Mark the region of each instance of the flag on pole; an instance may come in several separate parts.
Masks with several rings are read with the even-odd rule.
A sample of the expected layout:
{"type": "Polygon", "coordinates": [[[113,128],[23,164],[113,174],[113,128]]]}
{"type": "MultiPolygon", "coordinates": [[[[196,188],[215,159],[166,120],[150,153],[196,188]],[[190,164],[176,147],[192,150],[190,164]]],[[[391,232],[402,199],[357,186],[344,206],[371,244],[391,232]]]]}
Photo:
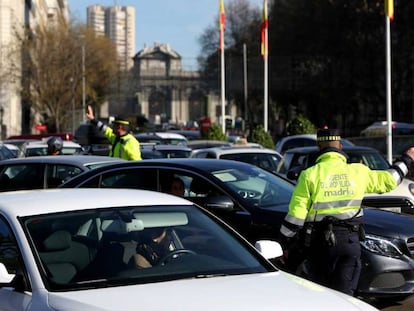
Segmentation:
{"type": "Polygon", "coordinates": [[[394,17],[394,0],[385,0],[385,13],[388,17],[390,21],[393,21],[394,17]]]}
{"type": "Polygon", "coordinates": [[[266,58],[268,54],[268,40],[267,36],[268,24],[267,3],[267,0],[263,0],[263,11],[261,29],[261,56],[262,54],[263,58],[266,58]]]}
{"type": "Polygon", "coordinates": [[[224,4],[223,0],[220,0],[220,9],[219,22],[220,40],[220,50],[224,50],[224,32],[226,25],[225,11],[224,4]]]}

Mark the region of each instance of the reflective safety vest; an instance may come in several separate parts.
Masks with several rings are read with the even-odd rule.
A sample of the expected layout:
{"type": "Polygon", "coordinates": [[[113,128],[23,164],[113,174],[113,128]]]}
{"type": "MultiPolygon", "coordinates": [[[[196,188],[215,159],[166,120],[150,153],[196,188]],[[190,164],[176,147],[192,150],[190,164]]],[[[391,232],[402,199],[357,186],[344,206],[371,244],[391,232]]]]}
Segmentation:
{"type": "Polygon", "coordinates": [[[326,216],[332,216],[341,220],[345,220],[362,216],[364,211],[359,209],[363,198],[366,193],[382,193],[390,191],[396,188],[398,184],[395,178],[389,171],[383,170],[372,170],[364,164],[358,163],[354,163],[348,164],[345,156],[339,152],[334,151],[330,151],[320,155],[316,160],[316,164],[301,172],[290,202],[288,213],[281,228],[281,234],[287,238],[293,237],[299,229],[303,226],[305,222],[319,222],[326,216]]]}
{"type": "Polygon", "coordinates": [[[141,156],[140,145],[137,139],[133,135],[129,134],[122,136],[117,136],[110,127],[106,127],[104,131],[104,136],[108,139],[112,146],[109,156],[123,159],[128,160],[141,160],[141,156]]]}

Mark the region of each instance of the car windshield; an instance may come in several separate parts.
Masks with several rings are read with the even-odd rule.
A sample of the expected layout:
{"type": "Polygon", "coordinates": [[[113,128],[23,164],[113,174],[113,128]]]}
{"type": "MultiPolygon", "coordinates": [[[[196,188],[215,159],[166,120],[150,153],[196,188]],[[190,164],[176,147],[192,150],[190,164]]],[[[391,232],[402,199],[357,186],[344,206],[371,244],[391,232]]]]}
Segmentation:
{"type": "MultiPolygon", "coordinates": [[[[349,149],[344,149],[344,151],[348,157],[348,163],[361,163],[367,165],[370,169],[377,170],[384,170],[389,169],[390,165],[383,155],[379,152],[375,150],[349,149]]],[[[284,157],[279,164],[278,169],[278,174],[287,174],[288,171],[294,168],[300,168],[305,169],[315,164],[316,159],[320,155],[316,150],[308,153],[300,153],[290,152],[286,153],[284,157]]]]}
{"type": "Polygon", "coordinates": [[[345,151],[348,156],[348,162],[351,163],[362,163],[366,165],[371,169],[376,170],[384,170],[389,169],[390,165],[381,153],[374,151],[376,152],[368,151],[345,151]]]}
{"type": "Polygon", "coordinates": [[[251,251],[251,246],[231,232],[222,224],[214,221],[200,210],[192,206],[168,206],[127,207],[69,212],[25,217],[20,220],[30,242],[46,285],[50,291],[83,289],[93,287],[123,286],[129,284],[140,284],[190,278],[201,278],[228,275],[256,273],[272,271],[276,269],[255,252],[251,251]]]}
{"type": "Polygon", "coordinates": [[[289,203],[294,187],[290,182],[285,181],[285,180],[263,170],[252,166],[247,168],[239,169],[234,168],[222,170],[212,171],[211,173],[223,183],[233,190],[241,200],[261,208],[269,208],[273,206],[285,205],[289,203]]]}
{"type": "MultiPolygon", "coordinates": [[[[37,147],[34,147],[26,148],[25,152],[25,156],[27,157],[36,156],[42,156],[47,155],[47,146],[41,146],[37,147]]],[[[62,149],[62,154],[64,155],[68,155],[81,154],[82,152],[82,148],[80,147],[74,147],[64,146],[62,149]]]]}
{"type": "Polygon", "coordinates": [[[255,165],[269,171],[276,173],[278,165],[281,159],[281,157],[275,154],[257,153],[252,152],[250,153],[239,153],[235,152],[235,153],[224,154],[219,157],[222,159],[226,159],[239,161],[255,165]]]}
{"type": "Polygon", "coordinates": [[[14,157],[13,153],[5,146],[4,145],[0,145],[0,160],[9,159],[14,157]]]}

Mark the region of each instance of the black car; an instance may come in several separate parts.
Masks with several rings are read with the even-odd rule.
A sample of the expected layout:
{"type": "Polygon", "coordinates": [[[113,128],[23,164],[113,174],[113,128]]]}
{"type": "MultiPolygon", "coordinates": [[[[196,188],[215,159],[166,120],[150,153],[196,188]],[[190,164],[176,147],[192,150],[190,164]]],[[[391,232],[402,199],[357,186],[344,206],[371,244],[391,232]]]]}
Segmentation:
{"type": "MultiPolygon", "coordinates": [[[[414,213],[414,182],[406,177],[397,188],[389,192],[381,194],[366,194],[363,200],[363,205],[365,206],[385,209],[396,212],[413,215],[414,213]]],[[[300,148],[294,148],[286,151],[283,158],[279,164],[277,173],[290,179],[295,182],[302,170],[314,164],[319,154],[318,147],[302,147],[300,148]]],[[[386,170],[391,166],[384,156],[376,149],[370,147],[360,146],[343,146],[343,150],[348,157],[348,163],[363,163],[373,170],[386,170]]]]}
{"type": "MultiPolygon", "coordinates": [[[[291,182],[250,164],[237,161],[212,159],[166,159],[162,160],[147,160],[109,165],[86,172],[65,183],[61,187],[139,188],[166,192],[173,178],[178,177],[184,181],[186,198],[208,209],[234,227],[250,241],[266,238],[276,239],[280,226],[286,214],[294,186],[291,182]]],[[[397,299],[414,294],[414,219],[398,214],[375,209],[364,209],[367,238],[362,244],[362,254],[363,268],[358,289],[358,295],[373,297],[393,297],[397,299]]]]}
{"type": "Polygon", "coordinates": [[[21,158],[17,158],[0,161],[0,192],[7,191],[54,188],[71,178],[85,171],[110,163],[117,163],[125,160],[116,158],[101,156],[73,155],[63,155],[59,156],[42,156],[21,158]]]}

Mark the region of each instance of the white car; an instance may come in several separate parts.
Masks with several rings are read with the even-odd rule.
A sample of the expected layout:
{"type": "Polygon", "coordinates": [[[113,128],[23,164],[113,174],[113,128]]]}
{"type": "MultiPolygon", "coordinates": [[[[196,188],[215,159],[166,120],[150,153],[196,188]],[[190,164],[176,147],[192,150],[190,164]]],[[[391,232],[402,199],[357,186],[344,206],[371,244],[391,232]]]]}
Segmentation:
{"type": "Polygon", "coordinates": [[[143,132],[139,133],[135,133],[134,136],[140,143],[150,143],[165,144],[180,145],[187,146],[187,142],[188,142],[187,138],[185,136],[178,133],[166,132],[143,132]]]}
{"type": "MultiPolygon", "coordinates": [[[[366,128],[360,132],[360,135],[366,137],[386,136],[388,131],[388,121],[378,121],[373,123],[366,128]]],[[[408,123],[392,121],[391,126],[392,135],[410,135],[414,134],[414,123],[408,123]]]]}
{"type": "Polygon", "coordinates": [[[209,148],[197,149],[192,151],[191,158],[210,158],[232,160],[239,161],[252,164],[271,172],[276,173],[277,169],[282,157],[279,153],[274,150],[263,147],[259,145],[235,145],[231,146],[215,147],[209,148]]]}
{"type": "MultiPolygon", "coordinates": [[[[25,143],[22,147],[21,156],[23,157],[42,156],[47,155],[47,143],[42,140],[37,141],[29,141],[25,143]]],[[[62,154],[65,155],[83,154],[84,151],[81,145],[75,142],[71,141],[65,141],[64,139],[63,143],[62,154]]]]}
{"type": "Polygon", "coordinates": [[[130,311],[135,310],[300,310],[377,310],[362,301],[278,270],[261,253],[270,259],[281,255],[280,245],[273,241],[258,241],[256,249],[229,227],[189,201],[171,195],[140,190],[124,189],[59,189],[0,193],[0,310],[28,311],[55,310],[87,311],[98,310],[130,311]],[[147,266],[141,265],[142,258],[146,258],[147,266]]]}

